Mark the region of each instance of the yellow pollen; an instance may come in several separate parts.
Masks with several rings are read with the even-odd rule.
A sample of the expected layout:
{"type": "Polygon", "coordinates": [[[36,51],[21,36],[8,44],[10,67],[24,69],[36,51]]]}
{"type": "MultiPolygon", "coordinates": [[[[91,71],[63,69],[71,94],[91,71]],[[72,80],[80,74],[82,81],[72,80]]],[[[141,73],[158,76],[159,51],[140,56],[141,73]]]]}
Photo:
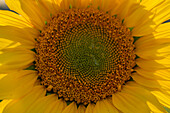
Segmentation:
{"type": "Polygon", "coordinates": [[[52,16],[51,20],[45,23],[45,27],[42,31],[37,39],[36,46],[36,68],[38,71],[38,75],[41,79],[41,84],[45,86],[47,90],[56,93],[59,97],[63,98],[67,101],[76,101],[79,105],[79,103],[88,104],[92,102],[96,103],[98,101],[102,99],[106,98],[110,96],[118,91],[120,91],[125,82],[129,80],[131,75],[132,69],[135,65],[135,58],[134,49],[133,38],[129,29],[125,27],[119,19],[115,17],[101,11],[90,8],[84,9],[74,9],[71,5],[69,10],[57,13],[57,14],[52,16]]]}

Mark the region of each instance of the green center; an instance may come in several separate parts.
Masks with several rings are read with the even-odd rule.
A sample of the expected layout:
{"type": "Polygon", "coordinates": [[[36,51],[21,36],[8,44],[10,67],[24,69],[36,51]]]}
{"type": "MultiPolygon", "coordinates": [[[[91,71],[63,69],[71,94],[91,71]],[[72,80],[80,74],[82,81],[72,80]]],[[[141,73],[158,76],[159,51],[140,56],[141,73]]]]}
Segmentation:
{"type": "Polygon", "coordinates": [[[95,26],[94,28],[93,26],[93,30],[92,30],[86,26],[85,27],[80,25],[81,29],[80,28],[77,32],[73,31],[77,29],[77,27],[72,29],[72,32],[68,33],[66,33],[67,35],[66,39],[68,39],[64,45],[65,45],[63,52],[64,53],[63,56],[65,60],[67,63],[66,67],[68,72],[72,73],[71,75],[82,78],[82,79],[86,81],[91,81],[89,82],[96,80],[98,81],[99,79],[102,80],[101,78],[105,77],[109,71],[110,70],[109,68],[113,67],[113,63],[109,63],[114,59],[109,58],[110,54],[105,41],[102,37],[107,37],[105,36],[107,35],[100,31],[100,33],[95,26]]]}

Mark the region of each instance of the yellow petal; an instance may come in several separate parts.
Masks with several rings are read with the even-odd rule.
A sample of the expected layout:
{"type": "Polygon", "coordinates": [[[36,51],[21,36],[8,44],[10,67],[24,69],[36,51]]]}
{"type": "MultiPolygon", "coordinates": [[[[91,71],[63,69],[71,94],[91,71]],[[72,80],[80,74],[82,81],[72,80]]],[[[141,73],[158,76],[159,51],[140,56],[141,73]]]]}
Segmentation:
{"type": "Polygon", "coordinates": [[[5,0],[5,2],[9,8],[9,9],[14,11],[21,15],[22,15],[22,17],[26,19],[27,22],[31,23],[29,18],[27,14],[22,10],[20,1],[18,0],[12,0],[14,1],[9,0],[5,0]]]}
{"type": "Polygon", "coordinates": [[[26,0],[20,0],[21,7],[22,9],[29,18],[32,23],[37,29],[42,30],[44,25],[45,25],[46,17],[43,17],[42,13],[41,12],[40,7],[38,7],[38,5],[36,1],[34,0],[24,1],[26,0]]]}
{"type": "Polygon", "coordinates": [[[50,19],[52,17],[49,15],[53,14],[52,15],[57,12],[56,9],[52,6],[54,6],[52,0],[39,0],[35,1],[37,2],[37,7],[38,7],[40,11],[42,16],[46,19],[46,21],[50,19]]]}
{"type": "Polygon", "coordinates": [[[142,37],[138,39],[135,43],[136,46],[138,47],[147,48],[148,46],[150,47],[155,46],[152,44],[161,44],[165,43],[170,42],[170,31],[169,33],[170,29],[170,23],[167,23],[159,25],[156,29],[156,31],[149,35],[145,36],[142,37]]]}
{"type": "Polygon", "coordinates": [[[76,113],[77,111],[77,106],[75,102],[72,102],[71,104],[66,107],[62,113],[76,113]]]}
{"type": "Polygon", "coordinates": [[[103,100],[97,102],[95,107],[93,113],[120,113],[118,111],[112,103],[107,99],[103,100]]]}
{"type": "Polygon", "coordinates": [[[10,26],[0,26],[0,42],[1,46],[3,44],[0,49],[3,49],[15,43],[20,43],[22,47],[30,49],[34,48],[35,44],[35,38],[37,38],[38,35],[36,36],[37,35],[33,36],[35,35],[31,34],[31,30],[33,32],[37,32],[33,30],[35,29],[29,28],[21,28],[23,29],[19,28],[10,26]]]}
{"type": "Polygon", "coordinates": [[[145,101],[141,101],[141,99],[139,99],[136,97],[127,93],[125,93],[121,92],[121,93],[113,95],[112,96],[114,105],[121,111],[124,113],[150,113],[149,107],[148,109],[146,102],[145,104],[145,101]]]}
{"type": "Polygon", "coordinates": [[[170,85],[170,82],[168,81],[162,80],[148,79],[143,77],[136,73],[133,73],[132,77],[135,81],[141,85],[146,86],[144,87],[154,88],[161,89],[170,90],[170,86],[169,88],[170,85]]]}
{"type": "Polygon", "coordinates": [[[161,105],[155,96],[151,94],[151,92],[147,90],[143,89],[144,88],[140,86],[134,82],[129,82],[129,85],[128,83],[126,90],[125,88],[126,92],[128,92],[133,95],[137,96],[139,98],[145,99],[144,98],[148,101],[146,102],[150,109],[153,113],[164,113],[166,112],[162,105],[161,105]],[[141,88],[141,90],[137,89],[140,88],[141,88]],[[133,89],[135,92],[132,92],[133,89]]]}
{"type": "Polygon", "coordinates": [[[81,0],[67,0],[70,6],[71,4],[72,6],[72,8],[79,8],[81,4],[81,0]]]}
{"type": "Polygon", "coordinates": [[[11,99],[9,100],[4,100],[1,102],[0,103],[0,113],[3,113],[3,111],[7,104],[13,100],[11,99]]]}
{"type": "MultiPolygon", "coordinates": [[[[161,44],[160,43],[166,42],[166,39],[162,40],[159,40],[155,41],[157,40],[152,41],[152,44],[151,42],[144,44],[142,45],[144,46],[136,46],[135,54],[137,54],[140,58],[153,60],[157,60],[167,57],[169,55],[170,49],[169,43],[161,44]]],[[[167,41],[168,43],[168,40],[167,41]]]]}
{"type": "MultiPolygon", "coordinates": [[[[51,14],[55,14],[57,10],[55,9],[58,8],[60,6],[56,5],[54,1],[52,0],[38,0],[39,5],[41,8],[41,10],[42,14],[46,13],[46,18],[51,16],[49,15],[51,14]],[[56,8],[55,8],[55,7],[56,7],[56,8]]],[[[57,1],[58,0],[56,0],[56,1],[57,1]]]]}
{"type": "MultiPolygon", "coordinates": [[[[169,9],[170,5],[170,1],[166,0],[153,0],[155,1],[151,0],[142,0],[141,5],[145,7],[143,8],[154,15],[152,21],[155,25],[156,26],[152,26],[154,30],[158,25],[159,25],[170,18],[170,11],[169,9]]],[[[135,33],[134,31],[134,34],[137,35],[137,32],[136,31],[139,30],[138,33],[141,34],[146,35],[143,33],[139,33],[142,32],[140,28],[141,27],[136,27],[138,28],[134,29],[135,33]]],[[[143,26],[141,25],[142,28],[143,26]]],[[[143,25],[145,25],[144,23],[143,25]]]]}
{"type": "Polygon", "coordinates": [[[7,39],[1,38],[0,39],[0,46],[1,44],[0,49],[1,50],[8,47],[9,46],[14,44],[14,42],[7,39]]]}
{"type": "Polygon", "coordinates": [[[156,6],[164,2],[166,0],[153,0],[155,1],[151,0],[141,0],[143,1],[139,4],[146,7],[144,8],[149,11],[155,7],[156,6]]]}
{"type": "Polygon", "coordinates": [[[136,48],[135,53],[142,58],[147,59],[159,59],[164,57],[168,57],[166,56],[169,55],[170,49],[169,50],[170,46],[169,47],[170,39],[170,32],[169,32],[170,30],[169,25],[170,27],[170,23],[164,23],[166,24],[162,24],[159,26],[158,27],[154,33],[146,36],[144,36],[138,39],[135,43],[136,48]]]}
{"type": "Polygon", "coordinates": [[[6,74],[0,74],[0,79],[4,78],[4,77],[8,75],[6,74]]]}
{"type": "Polygon", "coordinates": [[[27,109],[26,113],[32,113],[30,112],[35,113],[44,113],[45,110],[48,109],[49,106],[54,102],[58,100],[58,97],[57,96],[53,94],[53,95],[46,96],[42,98],[37,99],[36,102],[35,102],[27,109]]]}
{"type": "Polygon", "coordinates": [[[52,103],[45,111],[45,113],[62,113],[64,109],[65,109],[67,105],[65,101],[61,99],[59,100],[58,100],[52,103]]]}
{"type": "Polygon", "coordinates": [[[154,30],[156,26],[154,22],[152,20],[148,20],[148,21],[140,25],[134,27],[132,31],[132,35],[135,36],[144,36],[152,33],[154,30]]]}
{"type": "Polygon", "coordinates": [[[63,0],[52,0],[55,10],[59,5],[60,7],[60,5],[62,1],[63,0]],[[57,6],[57,7],[56,8],[56,6],[57,6]]]}
{"type": "Polygon", "coordinates": [[[131,12],[133,13],[129,15],[125,18],[124,22],[127,27],[135,27],[139,25],[141,25],[141,23],[146,22],[149,18],[150,20],[149,16],[152,15],[152,14],[148,12],[148,11],[144,9],[145,8],[141,6],[137,6],[136,5],[137,9],[131,12]]]}
{"type": "Polygon", "coordinates": [[[5,99],[18,98],[24,95],[30,91],[31,90],[32,90],[34,84],[37,79],[37,73],[35,71],[31,71],[23,70],[22,71],[14,72],[11,73],[1,79],[0,80],[0,99],[5,99]]]}
{"type": "Polygon", "coordinates": [[[121,0],[121,3],[118,9],[117,10],[117,15],[122,21],[124,19],[132,13],[138,5],[139,3],[135,0],[121,0]]]}
{"type": "Polygon", "coordinates": [[[80,105],[78,108],[77,112],[75,113],[85,113],[86,108],[85,107],[84,105],[80,105]]]}
{"type": "Polygon", "coordinates": [[[155,109],[158,110],[159,112],[160,113],[164,113],[165,111],[163,107],[158,101],[150,92],[136,84],[135,82],[128,82],[123,88],[121,92],[118,92],[112,95],[112,99],[114,106],[120,110],[121,111],[127,113],[150,113],[151,111],[155,112],[155,109]],[[154,107],[156,108],[154,109],[152,109],[154,107]]]}
{"type": "Polygon", "coordinates": [[[70,5],[70,2],[67,0],[62,0],[60,4],[60,5],[61,10],[65,11],[63,10],[68,10],[70,5]]]}
{"type": "Polygon", "coordinates": [[[2,113],[25,113],[30,106],[37,100],[40,98],[44,97],[46,92],[45,93],[45,89],[41,86],[35,86],[37,87],[33,87],[35,88],[28,93],[28,94],[23,97],[19,99],[14,100],[9,103],[4,110],[4,112],[2,113]]]}
{"type": "Polygon", "coordinates": [[[114,15],[116,14],[114,14],[120,4],[120,1],[116,0],[92,0],[91,3],[92,7],[95,7],[93,8],[98,9],[104,12],[111,12],[113,16],[114,15]]]}
{"type": "Polygon", "coordinates": [[[88,7],[90,4],[90,0],[81,0],[80,3],[81,1],[80,5],[81,3],[80,8],[82,8],[83,9],[88,7]]]}
{"type": "Polygon", "coordinates": [[[158,26],[156,30],[156,33],[164,32],[168,32],[170,29],[169,25],[170,27],[170,23],[168,22],[169,23],[165,23],[158,26]]]}
{"type": "MultiPolygon", "coordinates": [[[[168,40],[170,39],[170,32],[169,34],[170,28],[169,27],[170,23],[165,23],[160,25],[159,25],[156,30],[156,31],[149,35],[141,37],[140,39],[135,42],[135,45],[140,46],[141,46],[146,43],[150,42],[150,43],[155,40],[156,42],[156,40],[161,41],[164,41],[165,44],[165,41],[163,40],[167,40],[169,42],[168,40]]],[[[160,42],[162,43],[164,42],[160,42]]]]}
{"type": "Polygon", "coordinates": [[[102,1],[103,0],[91,0],[91,4],[89,5],[92,5],[94,9],[97,9],[99,6],[101,9],[102,1]]]}
{"type": "Polygon", "coordinates": [[[135,67],[135,71],[142,76],[149,79],[164,80],[170,80],[170,75],[169,77],[170,69],[165,69],[159,70],[161,69],[156,70],[158,69],[154,70],[145,70],[141,68],[137,67],[136,69],[135,67]]]}
{"type": "Polygon", "coordinates": [[[33,52],[29,50],[19,48],[15,48],[13,49],[9,49],[6,51],[3,52],[5,53],[0,54],[0,73],[8,73],[13,71],[14,70],[18,70],[27,68],[34,60],[34,52],[33,52]]]}
{"type": "Polygon", "coordinates": [[[86,109],[85,113],[93,113],[93,112],[95,105],[90,103],[90,105],[89,103],[86,109]]]}
{"type": "Polygon", "coordinates": [[[158,5],[152,9],[152,12],[155,12],[155,15],[153,21],[157,24],[155,25],[160,25],[161,24],[170,18],[170,1],[169,0],[165,0],[162,4],[158,5]]]}
{"type": "Polygon", "coordinates": [[[170,108],[170,95],[167,94],[166,91],[152,91],[151,93],[157,97],[160,103],[164,105],[165,107],[170,108]]]}
{"type": "Polygon", "coordinates": [[[4,10],[0,10],[0,25],[3,26],[12,26],[21,28],[30,27],[31,27],[31,24],[26,21],[23,17],[17,14],[10,11],[4,10]]]}
{"type": "Polygon", "coordinates": [[[81,2],[81,0],[62,0],[60,6],[60,10],[68,10],[70,7],[71,5],[71,8],[80,8],[81,2]]]}
{"type": "Polygon", "coordinates": [[[158,69],[169,69],[170,67],[170,63],[169,65],[170,59],[169,58],[170,56],[166,56],[168,57],[158,60],[145,60],[141,58],[136,59],[136,62],[138,66],[142,68],[147,70],[158,69]]]}
{"type": "Polygon", "coordinates": [[[126,1],[120,0],[114,0],[113,9],[112,9],[110,14],[112,15],[110,16],[118,15],[120,11],[120,9],[119,11],[120,7],[123,7],[121,5],[126,1]]]}
{"type": "Polygon", "coordinates": [[[101,4],[101,8],[99,8],[103,11],[107,12],[112,11],[112,14],[115,9],[116,11],[117,6],[121,5],[120,4],[120,1],[118,0],[106,0],[108,1],[104,0],[100,0],[102,1],[101,4]]]}

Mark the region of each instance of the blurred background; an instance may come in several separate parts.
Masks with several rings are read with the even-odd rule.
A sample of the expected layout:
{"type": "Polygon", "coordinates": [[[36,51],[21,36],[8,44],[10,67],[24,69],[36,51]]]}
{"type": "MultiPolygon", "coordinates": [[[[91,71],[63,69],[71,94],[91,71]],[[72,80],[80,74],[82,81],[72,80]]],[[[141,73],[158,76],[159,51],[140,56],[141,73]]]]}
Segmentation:
{"type": "Polygon", "coordinates": [[[5,5],[5,0],[0,0],[0,10],[5,10],[3,9],[7,10],[8,8],[6,4],[5,5]]]}

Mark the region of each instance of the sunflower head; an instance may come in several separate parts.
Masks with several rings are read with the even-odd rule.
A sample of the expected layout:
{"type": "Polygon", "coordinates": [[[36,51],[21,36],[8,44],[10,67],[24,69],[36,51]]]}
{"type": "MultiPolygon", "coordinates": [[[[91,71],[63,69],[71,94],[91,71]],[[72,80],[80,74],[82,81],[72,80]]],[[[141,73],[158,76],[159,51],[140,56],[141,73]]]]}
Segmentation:
{"type": "Polygon", "coordinates": [[[39,77],[41,77],[41,84],[47,87],[53,87],[48,91],[52,90],[60,96],[58,97],[64,97],[65,100],[74,100],[78,103],[82,103],[87,104],[91,102],[96,102],[109,96],[118,91],[118,87],[121,87],[126,81],[130,79],[130,75],[135,64],[135,58],[134,49],[133,38],[129,29],[125,27],[119,19],[97,9],[91,8],[79,9],[73,8],[68,9],[68,10],[60,12],[54,16],[50,20],[42,31],[40,35],[37,39],[36,48],[37,55],[36,56],[36,68],[38,72],[39,77]],[[78,98],[77,95],[81,95],[78,98]]]}
{"type": "Polygon", "coordinates": [[[0,71],[2,78],[0,81],[0,99],[12,99],[9,101],[2,101],[8,105],[3,109],[3,113],[10,113],[14,111],[17,113],[49,113],[53,112],[66,113],[70,112],[75,113],[134,113],[138,112],[143,113],[165,113],[163,106],[170,107],[168,98],[169,96],[169,71],[169,46],[170,30],[169,23],[161,24],[166,20],[170,18],[170,9],[169,11],[170,0],[164,0],[156,1],[150,0],[61,0],[15,0],[17,1],[5,0],[10,9],[17,13],[6,11],[0,11],[0,27],[3,31],[0,31],[0,45],[0,71]]]}

